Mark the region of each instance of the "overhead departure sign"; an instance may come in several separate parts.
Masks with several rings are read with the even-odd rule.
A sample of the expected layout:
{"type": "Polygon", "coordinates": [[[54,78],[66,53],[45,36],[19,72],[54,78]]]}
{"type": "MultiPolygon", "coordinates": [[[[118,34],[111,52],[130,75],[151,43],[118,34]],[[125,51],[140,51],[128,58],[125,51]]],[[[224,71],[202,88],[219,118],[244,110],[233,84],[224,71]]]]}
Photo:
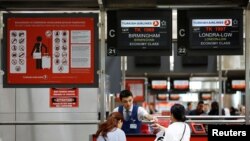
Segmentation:
{"type": "Polygon", "coordinates": [[[138,56],[142,56],[146,55],[147,56],[152,55],[150,56],[171,55],[172,35],[172,15],[171,10],[126,10],[128,11],[122,10],[118,11],[108,11],[108,41],[107,39],[108,47],[108,55],[120,55],[133,56],[134,53],[138,56]],[[134,51],[137,50],[138,52],[134,51]]]}
{"type": "Polygon", "coordinates": [[[177,43],[178,55],[189,55],[191,56],[198,55],[202,56],[207,55],[243,55],[243,9],[239,8],[232,9],[218,8],[213,8],[211,9],[194,9],[178,10],[178,39],[177,43]]]}
{"type": "Polygon", "coordinates": [[[237,48],[240,43],[240,33],[241,35],[239,24],[239,19],[192,19],[192,25],[190,35],[190,44],[191,42],[190,48],[195,48],[199,49],[199,48],[203,49],[210,48],[229,48],[227,49],[233,48],[237,48]]]}
{"type": "Polygon", "coordinates": [[[166,40],[168,35],[167,29],[166,20],[161,20],[153,19],[151,20],[121,20],[121,28],[119,33],[119,37],[120,37],[118,42],[121,43],[117,48],[124,49],[162,49],[166,48],[167,44],[166,40]]]}

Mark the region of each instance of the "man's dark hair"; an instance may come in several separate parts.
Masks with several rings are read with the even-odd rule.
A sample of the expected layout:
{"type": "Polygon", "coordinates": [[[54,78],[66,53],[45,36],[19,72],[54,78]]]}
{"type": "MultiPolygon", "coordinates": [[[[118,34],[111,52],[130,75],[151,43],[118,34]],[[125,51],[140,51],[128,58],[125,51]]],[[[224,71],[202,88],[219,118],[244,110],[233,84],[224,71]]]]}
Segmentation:
{"type": "Polygon", "coordinates": [[[170,111],[171,113],[177,121],[182,121],[183,123],[186,119],[185,114],[185,109],[183,105],[179,104],[175,104],[171,107],[170,111]]]}
{"type": "Polygon", "coordinates": [[[192,102],[188,102],[187,105],[188,106],[192,105],[192,102]]]}
{"type": "Polygon", "coordinates": [[[130,93],[132,92],[128,90],[124,90],[120,92],[120,96],[119,97],[122,102],[122,98],[125,98],[131,96],[133,97],[132,93],[130,93]]]}
{"type": "Polygon", "coordinates": [[[204,104],[204,102],[203,101],[199,101],[197,105],[204,104]]]}

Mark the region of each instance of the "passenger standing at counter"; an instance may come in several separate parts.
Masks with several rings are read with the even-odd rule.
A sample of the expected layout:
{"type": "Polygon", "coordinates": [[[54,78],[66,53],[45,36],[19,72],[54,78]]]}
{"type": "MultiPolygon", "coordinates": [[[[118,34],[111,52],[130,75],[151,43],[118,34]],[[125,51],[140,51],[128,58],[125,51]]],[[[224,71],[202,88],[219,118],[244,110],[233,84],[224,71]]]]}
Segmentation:
{"type": "Polygon", "coordinates": [[[191,111],[190,111],[189,115],[200,115],[204,114],[204,109],[203,111],[204,106],[204,102],[203,101],[199,101],[197,105],[196,109],[195,109],[191,111]]]}
{"type": "Polygon", "coordinates": [[[186,141],[190,141],[191,131],[189,125],[186,123],[185,122],[186,119],[185,114],[185,109],[183,105],[179,104],[175,104],[171,107],[170,112],[170,119],[172,123],[166,128],[156,123],[157,124],[152,124],[152,127],[156,130],[158,130],[161,131],[156,134],[157,137],[155,141],[186,141]],[[162,139],[163,137],[163,140],[162,139]]]}
{"type": "Polygon", "coordinates": [[[102,123],[96,133],[97,139],[97,141],[126,141],[126,137],[124,131],[121,130],[122,125],[124,120],[123,116],[118,112],[114,112],[106,119],[108,120],[103,123],[102,123]]]}
{"type": "MultiPolygon", "coordinates": [[[[219,105],[217,101],[213,101],[211,104],[211,109],[208,114],[209,115],[219,115],[219,105]]],[[[224,114],[225,116],[225,112],[224,109],[221,110],[223,116],[224,114]]]]}
{"type": "Polygon", "coordinates": [[[113,112],[117,112],[121,113],[124,117],[124,119],[125,119],[123,124],[122,129],[126,134],[137,134],[141,133],[141,122],[143,119],[152,120],[155,122],[157,122],[158,121],[156,117],[151,116],[145,109],[139,106],[135,105],[133,105],[133,97],[132,93],[128,90],[124,90],[120,92],[120,101],[121,101],[123,105],[121,105],[113,110],[113,112]]]}
{"type": "Polygon", "coordinates": [[[217,101],[213,101],[211,105],[211,109],[208,114],[209,115],[219,115],[219,105],[217,101]]]}

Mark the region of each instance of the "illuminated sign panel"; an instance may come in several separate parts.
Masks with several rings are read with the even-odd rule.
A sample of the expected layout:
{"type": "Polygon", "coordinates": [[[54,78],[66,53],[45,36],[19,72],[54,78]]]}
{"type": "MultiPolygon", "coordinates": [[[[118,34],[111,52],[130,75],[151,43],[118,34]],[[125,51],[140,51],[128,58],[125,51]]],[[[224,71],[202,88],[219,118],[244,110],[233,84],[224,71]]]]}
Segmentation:
{"type": "Polygon", "coordinates": [[[178,20],[177,22],[178,26],[177,54],[180,56],[194,56],[217,55],[243,55],[243,9],[239,8],[233,8],[229,9],[221,8],[205,8],[203,9],[184,9],[178,10],[177,16],[178,20]]]}
{"type": "Polygon", "coordinates": [[[131,56],[135,50],[141,52],[136,54],[139,56],[149,56],[170,55],[172,46],[172,10],[166,10],[160,9],[162,10],[127,10],[109,11],[107,12],[108,16],[108,40],[107,38],[108,55],[124,55],[131,56]],[[153,54],[156,53],[156,55],[153,54]]]}
{"type": "Polygon", "coordinates": [[[214,48],[212,49],[221,48],[237,48],[240,43],[240,33],[241,35],[239,24],[239,19],[192,19],[191,22],[192,22],[192,26],[190,34],[190,48],[199,49],[214,48]]]}
{"type": "Polygon", "coordinates": [[[165,80],[152,80],[152,89],[159,90],[167,89],[167,81],[165,80]]]}

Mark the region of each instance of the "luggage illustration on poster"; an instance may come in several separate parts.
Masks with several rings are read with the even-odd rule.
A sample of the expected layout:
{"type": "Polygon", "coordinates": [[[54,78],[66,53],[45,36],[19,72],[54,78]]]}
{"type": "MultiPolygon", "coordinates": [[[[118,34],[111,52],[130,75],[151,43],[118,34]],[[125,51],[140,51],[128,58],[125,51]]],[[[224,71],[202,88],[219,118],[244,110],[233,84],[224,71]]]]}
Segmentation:
{"type": "Polygon", "coordinates": [[[42,56],[42,68],[45,69],[50,69],[51,67],[51,57],[47,54],[46,54],[42,56]]]}

